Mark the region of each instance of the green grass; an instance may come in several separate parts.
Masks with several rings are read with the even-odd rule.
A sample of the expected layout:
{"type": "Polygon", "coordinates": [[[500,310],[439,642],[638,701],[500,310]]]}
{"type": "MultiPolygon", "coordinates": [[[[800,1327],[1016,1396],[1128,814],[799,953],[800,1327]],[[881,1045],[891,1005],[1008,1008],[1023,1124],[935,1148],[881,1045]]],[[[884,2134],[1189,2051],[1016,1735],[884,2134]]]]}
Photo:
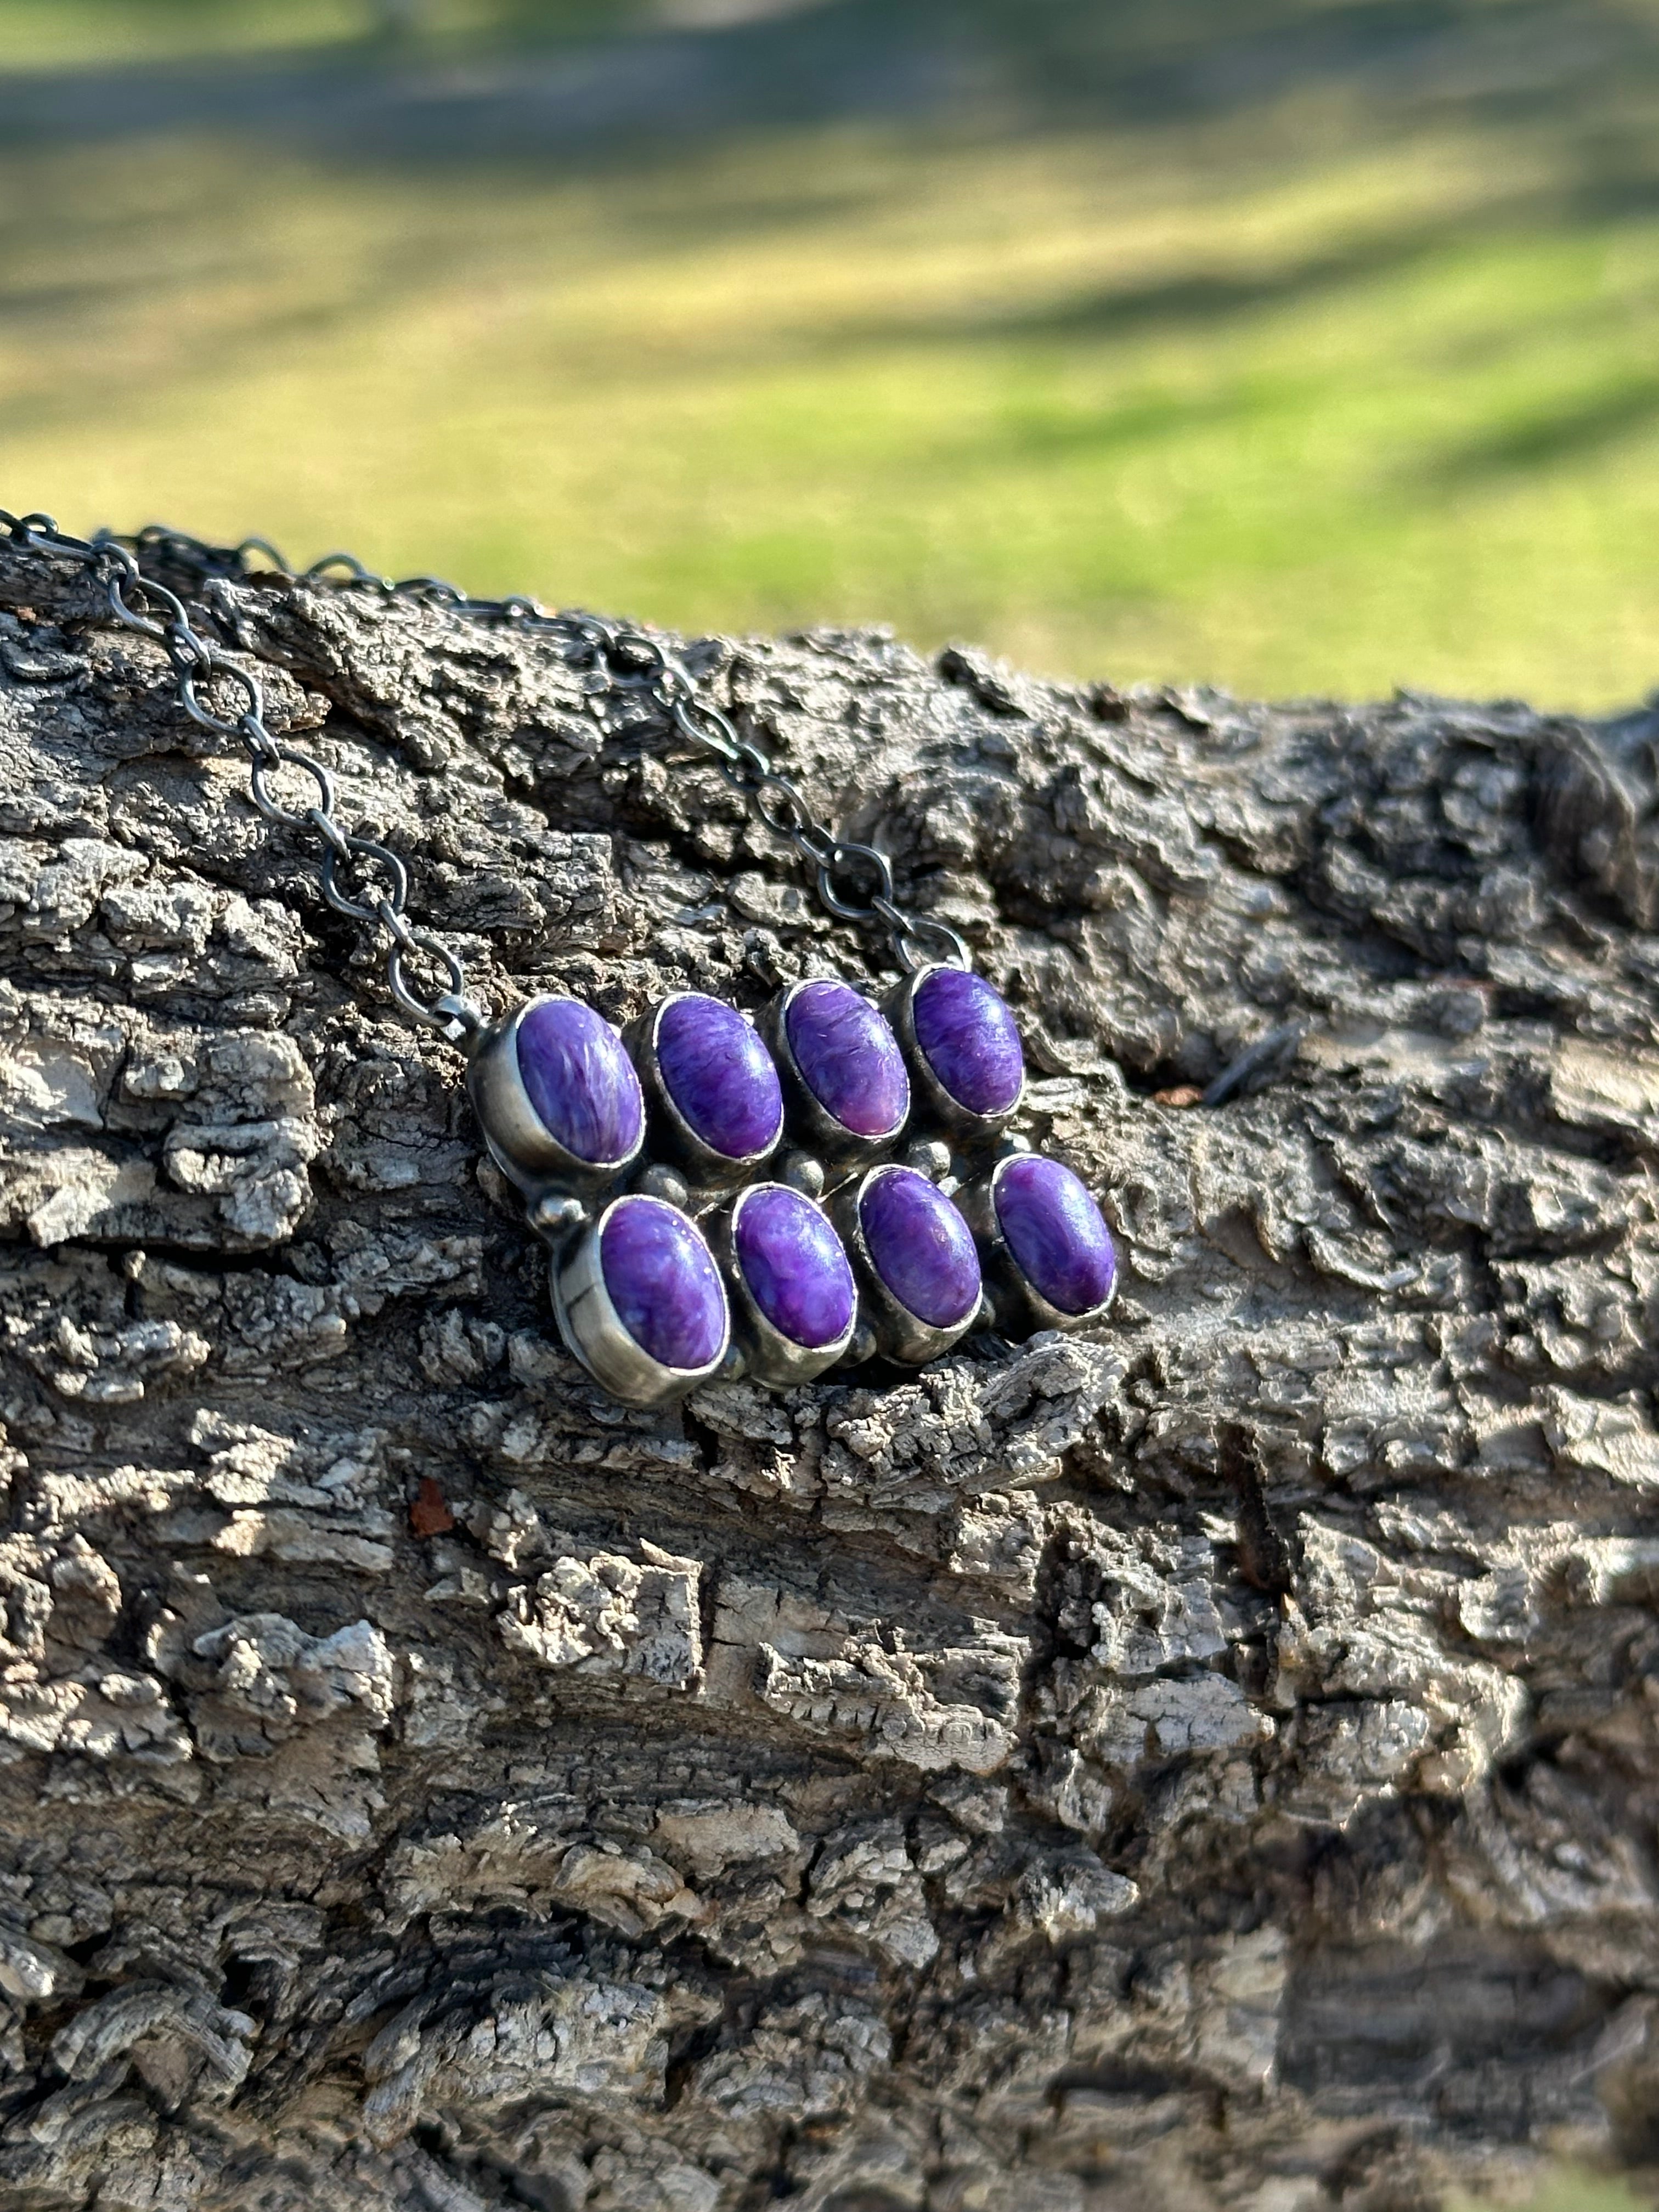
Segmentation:
{"type": "MultiPolygon", "coordinates": [[[[710,629],[886,619],[924,647],[968,635],[1031,664],[1089,677],[1214,681],[1249,693],[1376,692],[1399,683],[1596,707],[1645,695],[1659,674],[1659,7],[1443,0],[1447,31],[1426,75],[1389,74],[1389,27],[1424,11],[1346,0],[1259,1],[1239,17],[1358,41],[1250,99],[1114,99],[1114,70],[1149,66],[1203,10],[1086,9],[1096,72],[1076,98],[1012,77],[970,106],[921,118],[766,126],[562,160],[370,158],[193,128],[0,146],[0,500],[51,507],[75,526],[160,516],[216,533],[257,529],[307,554],[344,542],[374,561],[710,629]]],[[[126,15],[176,24],[187,0],[137,0],[126,15]]],[[[29,9],[0,0],[0,31],[29,9]]]]}
{"type": "Polygon", "coordinates": [[[641,12],[627,0],[0,0],[0,68],[16,70],[165,62],[226,55],[278,54],[399,35],[435,44],[501,35],[603,29],[641,12]]]}
{"type": "Polygon", "coordinates": [[[1656,2199],[1651,2187],[1642,2192],[1619,2179],[1581,2167],[1562,2167],[1519,2201],[1510,2196],[1498,2200],[1454,2194],[1443,2212],[1497,2212],[1500,2203],[1506,2212],[1650,2212],[1656,2199]]]}

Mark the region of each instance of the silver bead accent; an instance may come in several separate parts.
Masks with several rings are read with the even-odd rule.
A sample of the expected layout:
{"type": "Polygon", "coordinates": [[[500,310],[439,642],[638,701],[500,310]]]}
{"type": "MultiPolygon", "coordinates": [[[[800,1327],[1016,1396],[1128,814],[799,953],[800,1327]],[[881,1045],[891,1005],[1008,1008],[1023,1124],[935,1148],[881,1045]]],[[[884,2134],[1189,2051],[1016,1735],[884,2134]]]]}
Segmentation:
{"type": "Polygon", "coordinates": [[[779,1179],[815,1201],[821,1197],[826,1187],[828,1179],[823,1163],[813,1156],[796,1150],[785,1154],[780,1168],[779,1179]]]}
{"type": "Polygon", "coordinates": [[[535,1233],[556,1247],[562,1246],[586,1224],[590,1217],[588,1208],[574,1196],[548,1190],[538,1196],[526,1209],[526,1220],[535,1233]]]}
{"type": "Polygon", "coordinates": [[[847,1366],[861,1365],[876,1357],[878,1348],[876,1333],[866,1320],[860,1319],[842,1364],[847,1366]]]}
{"type": "Polygon", "coordinates": [[[690,1206],[691,1196],[690,1188],[684,1176],[676,1170],[659,1163],[654,1163],[644,1169],[635,1179],[632,1187],[636,1193],[660,1199],[684,1210],[690,1206]]]}
{"type": "Polygon", "coordinates": [[[908,1146],[904,1157],[905,1164],[930,1181],[941,1185],[951,1171],[952,1157],[949,1145],[937,1139],[919,1139],[908,1146]]]}

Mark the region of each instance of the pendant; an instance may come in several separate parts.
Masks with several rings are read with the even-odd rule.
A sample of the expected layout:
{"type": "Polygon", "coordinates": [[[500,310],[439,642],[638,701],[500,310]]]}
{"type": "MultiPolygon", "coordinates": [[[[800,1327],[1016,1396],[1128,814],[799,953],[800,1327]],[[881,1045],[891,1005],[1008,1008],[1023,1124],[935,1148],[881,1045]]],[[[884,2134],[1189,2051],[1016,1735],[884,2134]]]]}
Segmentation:
{"type": "Polygon", "coordinates": [[[886,1008],[916,1079],[919,1097],[932,1119],[965,1143],[982,1145],[1003,1128],[1017,1111],[1025,1086],[1023,1048],[1012,1014],[994,988],[974,971],[933,963],[917,969],[890,994],[886,1008]]]}
{"type": "Polygon", "coordinates": [[[848,1355],[860,1321],[858,1290],[846,1249],[823,1211],[804,1192],[783,1182],[764,1182],[751,1184],[712,1218],[709,1241],[721,1265],[732,1299],[734,1342],[745,1373],[771,1388],[786,1389],[813,1379],[848,1355]]]}
{"type": "Polygon", "coordinates": [[[752,1024],[737,1010],[705,994],[685,992],[672,994],[623,1031],[623,1042],[641,1080],[650,1121],[663,1150],[697,1187],[723,1188],[757,1173],[776,1149],[784,1128],[784,1103],[778,1071],[752,1024]]]}
{"type": "Polygon", "coordinates": [[[878,1158],[896,1145],[911,1111],[910,1085],[900,1044],[880,1011],[851,987],[837,980],[822,978],[792,985],[770,1004],[761,1025],[785,1085],[791,1133],[830,1176],[878,1158]]]}
{"type": "Polygon", "coordinates": [[[876,1348],[901,1364],[921,1365],[950,1348],[979,1318],[984,1294],[980,1260],[969,1225],[945,1194],[918,1170],[907,1165],[890,1164],[873,1169],[842,1192],[833,1207],[833,1218],[855,1265],[876,1348]]]}
{"type": "Polygon", "coordinates": [[[875,1354],[915,1367],[941,1356],[977,1324],[1018,1341],[1038,1328],[1076,1329],[1103,1320],[1116,1291],[1117,1251],[1097,1202],[1073,1171],[1005,1133],[1024,1092],[1024,1056],[1014,1018],[995,989],[972,970],[941,963],[918,967],[878,1005],[838,978],[810,979],[781,991],[757,1022],[707,994],[672,993],[620,1032],[578,999],[545,994],[478,1031],[469,1060],[468,1090],[491,1158],[526,1198],[528,1223],[550,1245],[552,1304],[562,1340],[604,1389],[624,1404],[660,1406],[721,1375],[785,1389],[875,1354]]]}

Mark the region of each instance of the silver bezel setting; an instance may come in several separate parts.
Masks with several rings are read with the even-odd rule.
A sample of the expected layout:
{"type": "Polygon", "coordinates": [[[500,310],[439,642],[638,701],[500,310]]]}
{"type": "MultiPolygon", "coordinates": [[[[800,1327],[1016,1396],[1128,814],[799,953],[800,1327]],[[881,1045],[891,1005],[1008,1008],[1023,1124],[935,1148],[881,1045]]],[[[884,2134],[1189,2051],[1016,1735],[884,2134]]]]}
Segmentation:
{"type": "Polygon", "coordinates": [[[662,1018],[670,1006],[679,1001],[708,995],[688,991],[671,993],[623,1029],[623,1040],[639,1075],[651,1121],[664,1141],[663,1147],[683,1166],[695,1188],[716,1189],[735,1185],[760,1167],[775,1152],[782,1138],[786,1115],[781,1109],[774,1138],[759,1151],[738,1158],[717,1152],[695,1132],[672,1097],[660,1067],[657,1042],[662,1018]]]}
{"type": "Polygon", "coordinates": [[[809,1205],[815,1203],[792,1185],[764,1181],[744,1188],[707,1224],[709,1241],[727,1284],[731,1304],[733,1340],[743,1361],[743,1372],[769,1388],[787,1390],[815,1379],[845,1357],[858,1330],[861,1313],[857,1270],[854,1267],[854,1298],[849,1322],[839,1338],[829,1345],[814,1348],[803,1346],[780,1330],[762,1310],[744,1277],[736,1249],[738,1215],[757,1193],[781,1188],[809,1205]]]}
{"type": "Polygon", "coordinates": [[[889,992],[881,1007],[899,1040],[911,1079],[914,1101],[923,1107],[927,1116],[967,1146],[982,1145],[994,1139],[1018,1114],[1024,1096],[1026,1080],[1023,1058],[1020,1089],[1007,1109],[995,1115],[979,1115],[964,1106],[945,1087],[920,1044],[915,1027],[915,1000],[919,988],[933,975],[950,969],[951,963],[932,962],[917,968],[889,992]]]}
{"type": "Polygon", "coordinates": [[[830,1209],[830,1217],[853,1262],[863,1316],[871,1327],[878,1351],[900,1364],[921,1366],[947,1351],[981,1321],[985,1312],[984,1293],[959,1322],[945,1328],[927,1322],[898,1300],[875,1267],[863,1231],[860,1212],[861,1199],[871,1178],[892,1163],[878,1163],[842,1188],[830,1209]]]}
{"type": "Polygon", "coordinates": [[[602,1387],[620,1402],[643,1408],[669,1404],[714,1377],[727,1357],[732,1338],[731,1304],[716,1261],[726,1317],[717,1356],[696,1369],[673,1368],[651,1357],[629,1333],[617,1313],[603,1274],[601,1241],[605,1224],[618,1206],[640,1201],[636,1194],[625,1194],[612,1200],[562,1256],[556,1254],[550,1268],[553,1307],[562,1339],[572,1353],[602,1387]]]}
{"type": "Polygon", "coordinates": [[[641,1135],[628,1153],[616,1161],[595,1163],[580,1160],[552,1134],[532,1105],[518,1063],[518,1030],[526,1016],[537,1005],[571,998],[569,994],[541,994],[486,1030],[468,1062],[467,1088],[488,1150],[502,1173],[532,1200],[547,1192],[592,1193],[624,1176],[639,1161],[645,1145],[645,1115],[641,1115],[641,1135]]]}
{"type": "MultiPolygon", "coordinates": [[[[769,1003],[762,1018],[759,1029],[778,1068],[785,1096],[786,1122],[802,1150],[816,1157],[832,1176],[843,1176],[884,1159],[895,1150],[910,1121],[915,1103],[907,1067],[907,1107],[891,1133],[875,1138],[861,1136],[830,1113],[807,1084],[798,1064],[787,1035],[787,1012],[795,996],[811,983],[845,979],[821,976],[806,978],[787,987],[769,1003]]],[[[882,1018],[886,1018],[883,1009],[866,1000],[882,1018]]]]}
{"type": "Polygon", "coordinates": [[[1112,1242],[1118,1262],[1110,1294],[1097,1306],[1079,1314],[1069,1314],[1053,1305],[1029,1279],[1004,1236],[996,1207],[996,1185],[1004,1173],[1026,1153],[1012,1152],[957,1194],[957,1202],[974,1236],[997,1333],[1014,1343],[1042,1330],[1076,1331],[1103,1322],[1114,1305],[1121,1277],[1121,1255],[1115,1235],[1112,1242]]]}

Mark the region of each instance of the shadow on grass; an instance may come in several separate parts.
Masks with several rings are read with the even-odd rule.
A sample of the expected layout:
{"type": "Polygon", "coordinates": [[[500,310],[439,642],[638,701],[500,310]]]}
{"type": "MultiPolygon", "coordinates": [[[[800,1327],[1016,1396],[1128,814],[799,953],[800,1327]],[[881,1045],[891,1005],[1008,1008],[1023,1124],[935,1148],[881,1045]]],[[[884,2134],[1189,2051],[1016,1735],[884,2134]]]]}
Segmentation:
{"type": "Polygon", "coordinates": [[[1623,443],[1659,424],[1659,374],[1628,375],[1595,392],[1576,396],[1518,422],[1500,425],[1438,452],[1423,471],[1427,481],[1463,485],[1534,472],[1543,467],[1583,458],[1623,443]]]}
{"type": "Polygon", "coordinates": [[[1338,249],[1328,247],[1254,270],[1196,271],[1173,277],[1117,284],[1028,307],[888,326],[883,336],[937,338],[1123,338],[1162,327],[1199,327],[1283,307],[1297,307],[1347,286],[1406,270],[1466,241],[1473,233],[1538,227],[1559,215],[1559,203],[1528,193],[1487,206],[1474,223],[1466,211],[1370,233],[1338,249]]]}
{"type": "MultiPolygon", "coordinates": [[[[1659,101],[1659,10],[1633,0],[830,0],[773,21],[437,52],[368,49],[0,76],[0,307],[17,333],[1,437],[118,410],[135,384],[226,385],[292,335],[342,340],[477,270],[550,298],[560,283],[561,243],[544,228],[554,187],[595,185],[579,253],[641,261],[665,246],[708,248],[797,230],[819,252],[827,220],[892,203],[893,173],[824,162],[821,126],[898,123],[956,145],[1065,133],[1112,140],[1121,175],[1167,162],[1178,194],[1224,202],[1230,177],[1253,191],[1407,143],[1427,119],[1477,159],[1449,188],[1446,212],[1413,216],[1302,247],[1268,245],[1253,266],[1243,226],[1232,225],[1214,267],[1143,276],[967,313],[861,314],[852,287],[813,328],[745,328],[740,313],[697,335],[699,372],[737,358],[821,361],[904,346],[1089,350],[1166,331],[1220,341],[1255,318],[1316,310],[1348,289],[1405,276],[1440,255],[1650,217],[1659,203],[1659,151],[1641,125],[1659,101]],[[1481,198],[1478,156],[1486,121],[1524,116],[1549,186],[1517,187],[1507,157],[1481,198]],[[342,247],[317,208],[362,186],[375,211],[342,247]],[[307,264],[269,210],[285,192],[324,245],[307,264]],[[696,169],[687,154],[749,136],[776,155],[696,169]],[[137,380],[125,343],[147,299],[156,304],[137,380]]],[[[1085,456],[1255,422],[1303,404],[1296,378],[1246,377],[1200,392],[1129,391],[1103,405],[1041,401],[961,418],[975,459],[1085,456]]],[[[1424,465],[1421,492],[1522,472],[1641,434],[1659,410],[1659,378],[1638,376],[1502,425],[1424,465]]],[[[645,343],[604,356],[607,387],[685,377],[684,349],[645,343]]]]}
{"type": "MultiPolygon", "coordinates": [[[[0,74],[0,145],[80,144],[186,131],[251,131],[345,162],[564,161],[732,131],[992,107],[1011,128],[1065,123],[1134,131],[1258,111],[1308,88],[1347,87],[1376,118],[1423,106],[1597,118],[1634,76],[1659,80],[1659,22],[1629,0],[828,0],[772,19],[696,28],[639,23],[620,36],[594,37],[595,10],[527,0],[496,12],[520,43],[486,38],[471,48],[364,41],[317,51],[0,74]]],[[[154,15],[188,13],[189,0],[151,0],[154,15]]]]}
{"type": "Polygon", "coordinates": [[[701,30],[655,29],[623,37],[429,52],[368,44],[283,54],[0,75],[0,145],[106,143],[193,131],[244,134],[345,164],[436,167],[532,161],[559,171],[752,127],[769,128],[944,111],[966,91],[969,48],[937,0],[896,9],[878,0],[836,0],[836,4],[786,19],[701,30]]]}
{"type": "MultiPolygon", "coordinates": [[[[31,259],[135,224],[131,207],[84,205],[36,185],[30,158],[188,138],[279,153],[319,161],[345,181],[354,171],[458,179],[510,201],[529,185],[642,171],[682,156],[688,143],[828,124],[901,119],[1007,134],[1084,126],[1150,140],[1182,118],[1261,115],[1260,134],[1224,149],[1241,167],[1293,163],[1298,152],[1267,115],[1287,91],[1315,83],[1352,108],[1352,134],[1386,147],[1406,111],[1477,112],[1495,100],[1541,99],[1578,178],[1566,200],[1535,201],[1476,216],[1535,228],[1646,214],[1659,202],[1659,165],[1650,139],[1615,115],[1635,86],[1659,94],[1659,19],[1620,0],[830,0],[781,19],[707,30],[645,29],[604,41],[573,38],[465,54],[357,46],[296,56],[0,76],[0,302],[24,317],[82,301],[102,283],[113,301],[131,279],[7,283],[5,239],[20,238],[31,259]]],[[[964,322],[835,334],[835,343],[882,338],[1115,337],[1162,325],[1222,324],[1403,268],[1469,232],[1469,217],[1457,214],[1261,270],[1188,273],[964,322]]],[[[772,192],[695,193],[685,204],[618,215],[627,237],[743,234],[823,220],[831,198],[806,170],[772,192]]],[[[570,23],[568,0],[516,0],[509,14],[520,30],[570,23]]],[[[181,226],[201,233],[210,210],[189,208],[181,226]]],[[[149,0],[157,16],[189,0],[149,0]]],[[[441,225],[429,249],[442,267],[441,225]]]]}
{"type": "Polygon", "coordinates": [[[1293,388],[1254,378],[1219,392],[1184,394],[1154,392],[1127,395],[1096,411],[1064,414],[1037,407],[1013,410],[1006,416],[1001,435],[986,434],[976,438],[973,450],[980,457],[998,456],[1036,461],[1065,460],[1125,450],[1206,429],[1235,427],[1289,410],[1297,401],[1293,388]]]}

